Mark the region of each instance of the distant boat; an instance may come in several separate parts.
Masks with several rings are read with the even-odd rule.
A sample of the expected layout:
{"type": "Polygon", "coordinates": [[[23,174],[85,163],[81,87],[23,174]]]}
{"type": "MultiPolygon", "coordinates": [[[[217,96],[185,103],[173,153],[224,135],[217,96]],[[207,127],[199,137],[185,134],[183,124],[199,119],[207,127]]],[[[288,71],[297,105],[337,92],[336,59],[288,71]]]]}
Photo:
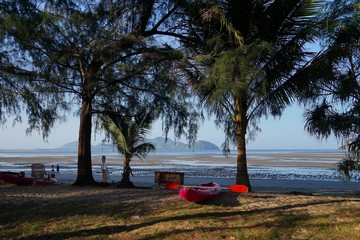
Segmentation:
{"type": "Polygon", "coordinates": [[[219,196],[221,192],[221,188],[219,184],[212,182],[204,184],[201,184],[197,186],[184,187],[179,191],[179,195],[185,200],[191,202],[199,202],[212,199],[217,197],[219,196]]]}
{"type": "MultiPolygon", "coordinates": [[[[29,177],[21,176],[20,177],[18,173],[10,172],[0,172],[0,180],[10,184],[23,185],[32,185],[33,183],[33,177],[29,177]]],[[[57,180],[54,178],[49,178],[51,179],[45,178],[47,179],[37,181],[37,184],[40,185],[52,185],[57,183],[57,180]]]]}

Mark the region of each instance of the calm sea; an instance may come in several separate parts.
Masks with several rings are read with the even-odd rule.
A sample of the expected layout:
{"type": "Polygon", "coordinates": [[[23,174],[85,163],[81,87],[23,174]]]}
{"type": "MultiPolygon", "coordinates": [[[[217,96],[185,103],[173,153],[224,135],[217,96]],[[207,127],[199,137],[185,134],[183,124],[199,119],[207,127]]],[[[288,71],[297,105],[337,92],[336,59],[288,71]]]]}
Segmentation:
{"type": "MultiPolygon", "coordinates": [[[[77,156],[77,150],[75,149],[68,150],[56,149],[25,149],[27,150],[19,149],[14,149],[8,150],[4,149],[0,149],[0,157],[25,157],[48,156],[50,157],[55,156],[77,156]]],[[[295,154],[298,153],[324,154],[339,154],[343,155],[347,152],[345,150],[337,149],[251,149],[247,150],[247,154],[265,153],[269,153],[274,154],[278,153],[282,154],[291,153],[295,154]]],[[[157,155],[180,155],[203,154],[222,154],[222,151],[218,150],[200,151],[185,150],[181,151],[168,150],[162,150],[150,154],[157,155]]],[[[92,155],[95,156],[107,155],[108,156],[118,156],[119,154],[115,151],[108,149],[97,149],[92,151],[92,155]]],[[[230,154],[236,154],[236,150],[232,150],[230,154]]]]}

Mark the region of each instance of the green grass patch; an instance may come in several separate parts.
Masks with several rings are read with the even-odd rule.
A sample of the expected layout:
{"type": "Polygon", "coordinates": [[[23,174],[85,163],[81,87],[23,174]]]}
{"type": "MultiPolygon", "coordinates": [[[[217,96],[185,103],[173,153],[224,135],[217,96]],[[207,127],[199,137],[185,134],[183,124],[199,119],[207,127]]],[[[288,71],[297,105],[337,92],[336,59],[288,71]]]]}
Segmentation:
{"type": "MultiPolygon", "coordinates": [[[[76,193],[77,189],[65,189],[63,194],[69,193],[68,197],[62,199],[54,197],[41,201],[42,197],[46,198],[46,191],[40,196],[39,201],[19,201],[15,204],[9,201],[0,203],[0,217],[1,221],[0,232],[0,239],[110,239],[189,239],[193,240],[212,239],[257,239],[261,240],[286,239],[342,239],[351,240],[360,239],[360,200],[355,197],[310,197],[275,194],[270,195],[252,193],[241,195],[241,201],[247,203],[241,205],[237,195],[224,193],[218,200],[201,204],[189,203],[179,198],[176,191],[148,190],[140,191],[136,189],[111,190],[105,191],[100,194],[92,194],[92,189],[82,190],[80,198],[76,193]]],[[[6,189],[0,189],[2,196],[6,196],[6,189]]]]}

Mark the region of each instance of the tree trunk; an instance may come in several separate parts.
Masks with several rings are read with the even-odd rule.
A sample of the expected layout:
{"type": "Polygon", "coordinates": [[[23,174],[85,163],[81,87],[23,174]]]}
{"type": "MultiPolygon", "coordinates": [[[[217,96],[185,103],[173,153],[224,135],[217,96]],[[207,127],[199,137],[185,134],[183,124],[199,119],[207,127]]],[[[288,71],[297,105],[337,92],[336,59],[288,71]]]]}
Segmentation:
{"type": "Polygon", "coordinates": [[[82,98],[82,106],[80,116],[79,136],[78,143],[78,165],[77,178],[74,185],[83,186],[90,186],[97,185],[93,177],[92,171],[91,152],[91,139],[92,123],[91,104],[91,100],[86,98],[82,98]]]}
{"type": "Polygon", "coordinates": [[[246,129],[244,130],[242,126],[236,126],[237,130],[236,129],[237,139],[237,167],[236,184],[240,184],[248,186],[249,190],[250,191],[251,191],[251,187],[249,179],[248,171],[247,167],[246,146],[246,129]]]}
{"type": "Polygon", "coordinates": [[[237,167],[236,184],[239,184],[248,186],[248,190],[251,191],[251,187],[249,179],[248,171],[247,167],[246,146],[246,136],[247,126],[248,122],[246,114],[246,103],[243,103],[240,99],[236,99],[235,104],[236,111],[234,117],[235,131],[237,143],[237,167]]]}
{"type": "Polygon", "coordinates": [[[118,186],[121,187],[127,187],[131,188],[136,186],[130,180],[130,175],[132,174],[130,166],[130,159],[126,157],[124,157],[124,164],[123,169],[122,178],[118,186]]]}

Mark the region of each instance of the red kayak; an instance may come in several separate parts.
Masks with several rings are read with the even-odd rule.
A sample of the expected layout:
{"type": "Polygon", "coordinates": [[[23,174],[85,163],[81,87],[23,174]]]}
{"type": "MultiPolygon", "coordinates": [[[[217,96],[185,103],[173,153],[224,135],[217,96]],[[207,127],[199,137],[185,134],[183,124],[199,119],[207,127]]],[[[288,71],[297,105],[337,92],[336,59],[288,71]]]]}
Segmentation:
{"type": "MultiPolygon", "coordinates": [[[[29,177],[19,176],[19,174],[18,173],[8,172],[0,172],[0,180],[1,180],[7,183],[19,185],[32,185],[33,183],[33,177],[29,177]]],[[[50,185],[58,183],[56,182],[58,181],[54,178],[49,178],[51,179],[46,179],[38,181],[37,180],[37,184],[42,185],[50,185]]]]}
{"type": "Polygon", "coordinates": [[[201,184],[197,186],[191,186],[183,188],[179,191],[179,194],[184,200],[192,202],[198,202],[208,200],[215,198],[220,195],[221,191],[221,188],[219,184],[212,182],[204,184],[201,184]]]}

